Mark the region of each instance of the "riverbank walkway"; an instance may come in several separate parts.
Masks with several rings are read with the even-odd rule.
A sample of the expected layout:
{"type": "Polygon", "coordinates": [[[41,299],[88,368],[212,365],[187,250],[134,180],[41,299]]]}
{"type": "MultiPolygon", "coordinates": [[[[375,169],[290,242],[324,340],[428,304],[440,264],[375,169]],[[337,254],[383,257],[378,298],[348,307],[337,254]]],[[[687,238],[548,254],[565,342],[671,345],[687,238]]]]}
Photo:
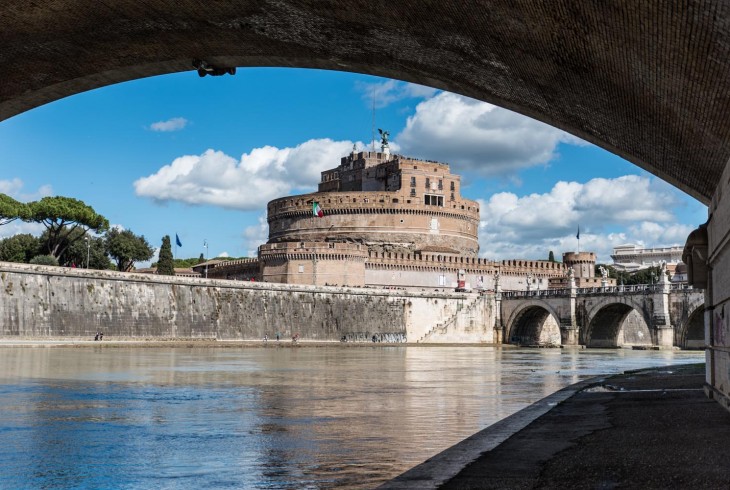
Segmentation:
{"type": "Polygon", "coordinates": [[[568,488],[612,489],[617,488],[730,488],[730,414],[715,401],[707,398],[703,389],[705,368],[704,364],[666,367],[632,372],[602,379],[595,379],[566,388],[476,434],[389,482],[380,488],[503,489],[568,488]]]}

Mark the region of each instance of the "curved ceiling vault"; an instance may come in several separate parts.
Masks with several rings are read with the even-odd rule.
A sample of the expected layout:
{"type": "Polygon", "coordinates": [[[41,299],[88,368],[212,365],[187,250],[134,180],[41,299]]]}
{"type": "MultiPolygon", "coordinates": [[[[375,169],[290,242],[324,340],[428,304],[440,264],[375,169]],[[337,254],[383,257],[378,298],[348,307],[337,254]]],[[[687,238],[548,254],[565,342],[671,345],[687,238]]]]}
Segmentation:
{"type": "Polygon", "coordinates": [[[730,3],[721,1],[689,2],[638,2],[631,0],[607,2],[559,1],[424,2],[420,0],[386,1],[366,0],[279,0],[275,1],[123,0],[59,0],[44,2],[9,0],[0,5],[0,120],[69,95],[127,80],[192,69],[192,60],[199,59],[217,66],[256,66],[307,67],[368,73],[433,86],[504,106],[565,130],[626,158],[707,203],[730,155],[730,3]]]}

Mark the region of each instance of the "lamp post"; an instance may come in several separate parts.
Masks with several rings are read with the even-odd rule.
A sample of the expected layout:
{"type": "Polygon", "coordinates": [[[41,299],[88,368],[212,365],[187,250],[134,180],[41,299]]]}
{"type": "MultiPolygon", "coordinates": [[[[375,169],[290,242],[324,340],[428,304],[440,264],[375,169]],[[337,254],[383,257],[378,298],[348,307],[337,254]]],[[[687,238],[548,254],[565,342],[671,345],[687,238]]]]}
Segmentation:
{"type": "Polygon", "coordinates": [[[90,261],[90,241],[88,235],[86,235],[85,238],[86,243],[87,247],[87,259],[86,268],[89,269],[90,261]]]}
{"type": "Polygon", "coordinates": [[[205,275],[206,280],[208,276],[208,244],[207,239],[204,239],[204,246],[206,250],[206,256],[205,275]]]}

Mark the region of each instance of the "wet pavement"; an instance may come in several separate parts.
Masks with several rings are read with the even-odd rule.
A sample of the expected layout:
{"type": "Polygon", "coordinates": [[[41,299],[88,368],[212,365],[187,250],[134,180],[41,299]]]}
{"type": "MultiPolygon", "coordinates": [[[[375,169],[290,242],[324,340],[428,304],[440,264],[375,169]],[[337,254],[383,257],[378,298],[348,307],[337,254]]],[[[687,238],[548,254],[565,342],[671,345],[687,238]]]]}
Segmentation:
{"type": "Polygon", "coordinates": [[[730,488],[730,414],[703,392],[705,365],[689,365],[638,371],[581,383],[553,395],[456,445],[388,483],[382,488],[512,489],[555,488],[564,487],[606,489],[621,488],[730,488]]]}

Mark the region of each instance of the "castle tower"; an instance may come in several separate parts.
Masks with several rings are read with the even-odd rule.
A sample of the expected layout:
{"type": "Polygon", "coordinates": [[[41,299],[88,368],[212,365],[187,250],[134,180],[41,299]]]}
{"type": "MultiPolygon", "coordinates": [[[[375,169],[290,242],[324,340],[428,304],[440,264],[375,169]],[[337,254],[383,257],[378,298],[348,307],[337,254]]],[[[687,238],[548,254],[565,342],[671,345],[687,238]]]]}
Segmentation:
{"type": "Polygon", "coordinates": [[[596,256],[594,252],[567,252],[563,254],[563,262],[567,268],[572,267],[575,274],[574,278],[593,278],[595,274],[596,256]]]}

